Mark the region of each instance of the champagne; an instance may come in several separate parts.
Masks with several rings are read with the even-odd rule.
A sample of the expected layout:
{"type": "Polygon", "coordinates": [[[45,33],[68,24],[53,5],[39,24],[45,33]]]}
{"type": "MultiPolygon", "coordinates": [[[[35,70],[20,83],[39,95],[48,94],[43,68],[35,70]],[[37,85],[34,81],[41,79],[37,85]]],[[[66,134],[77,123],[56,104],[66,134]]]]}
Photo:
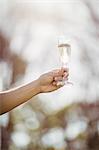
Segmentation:
{"type": "Polygon", "coordinates": [[[71,48],[69,44],[66,44],[62,43],[64,44],[59,44],[58,46],[60,55],[60,59],[62,64],[62,67],[67,67],[69,63],[70,60],[71,48]]]}

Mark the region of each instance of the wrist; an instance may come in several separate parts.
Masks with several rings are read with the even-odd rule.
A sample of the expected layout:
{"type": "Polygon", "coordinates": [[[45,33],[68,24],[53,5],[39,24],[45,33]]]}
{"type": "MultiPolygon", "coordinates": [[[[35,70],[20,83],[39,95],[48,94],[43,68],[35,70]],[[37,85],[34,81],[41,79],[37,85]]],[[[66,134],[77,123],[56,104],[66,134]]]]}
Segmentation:
{"type": "Polygon", "coordinates": [[[37,92],[37,94],[42,93],[41,91],[41,87],[39,79],[38,79],[34,81],[35,83],[35,88],[37,92]]]}

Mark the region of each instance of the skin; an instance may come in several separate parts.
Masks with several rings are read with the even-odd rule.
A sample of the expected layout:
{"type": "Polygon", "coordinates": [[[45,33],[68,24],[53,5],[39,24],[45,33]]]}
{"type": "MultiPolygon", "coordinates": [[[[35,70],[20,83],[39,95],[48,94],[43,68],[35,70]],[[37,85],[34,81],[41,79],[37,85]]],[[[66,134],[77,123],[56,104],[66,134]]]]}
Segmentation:
{"type": "Polygon", "coordinates": [[[9,111],[23,103],[26,102],[34,96],[41,93],[51,92],[56,90],[62,87],[64,85],[57,85],[57,82],[62,81],[64,77],[67,81],[68,77],[68,69],[61,68],[63,69],[58,69],[44,74],[39,77],[38,79],[27,84],[20,87],[15,88],[7,91],[0,92],[0,115],[5,113],[9,111]]]}

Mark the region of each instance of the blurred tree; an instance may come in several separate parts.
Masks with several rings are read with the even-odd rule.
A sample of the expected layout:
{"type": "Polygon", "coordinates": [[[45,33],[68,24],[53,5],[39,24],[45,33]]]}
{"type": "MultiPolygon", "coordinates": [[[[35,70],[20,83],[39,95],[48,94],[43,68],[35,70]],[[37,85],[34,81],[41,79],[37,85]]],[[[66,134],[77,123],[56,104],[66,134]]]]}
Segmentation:
{"type": "MultiPolygon", "coordinates": [[[[12,65],[12,72],[11,81],[9,87],[4,87],[5,90],[10,88],[11,85],[15,83],[18,76],[20,75],[24,75],[26,67],[26,65],[25,61],[21,60],[23,59],[18,56],[12,53],[9,48],[9,41],[1,31],[0,33],[0,62],[4,61],[5,62],[12,65]]],[[[13,127],[12,125],[11,116],[9,112],[9,121],[7,126],[6,127],[2,126],[1,127],[1,149],[4,150],[8,150],[9,146],[10,139],[10,135],[13,127]]]]}

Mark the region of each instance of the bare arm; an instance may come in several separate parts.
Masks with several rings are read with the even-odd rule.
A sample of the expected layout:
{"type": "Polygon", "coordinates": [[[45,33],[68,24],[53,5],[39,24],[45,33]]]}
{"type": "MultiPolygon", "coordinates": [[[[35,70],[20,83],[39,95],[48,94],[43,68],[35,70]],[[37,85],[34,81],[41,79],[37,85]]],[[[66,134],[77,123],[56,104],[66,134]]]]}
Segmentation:
{"type": "Polygon", "coordinates": [[[40,88],[39,90],[38,82],[36,81],[34,81],[26,85],[16,88],[14,88],[14,89],[3,92],[0,94],[0,114],[4,113],[9,111],[17,106],[18,106],[23,103],[30,99],[31,98],[39,93],[40,93],[40,88]]]}
{"type": "Polygon", "coordinates": [[[0,93],[0,114],[6,113],[7,112],[11,110],[16,107],[32,98],[34,96],[40,93],[49,92],[56,90],[62,86],[57,86],[56,82],[62,80],[63,76],[67,78],[68,74],[68,71],[65,69],[60,69],[62,70],[58,70],[54,71],[44,74],[39,78],[36,80],[30,83],[20,87],[15,88],[11,90],[5,91],[0,93]]]}

